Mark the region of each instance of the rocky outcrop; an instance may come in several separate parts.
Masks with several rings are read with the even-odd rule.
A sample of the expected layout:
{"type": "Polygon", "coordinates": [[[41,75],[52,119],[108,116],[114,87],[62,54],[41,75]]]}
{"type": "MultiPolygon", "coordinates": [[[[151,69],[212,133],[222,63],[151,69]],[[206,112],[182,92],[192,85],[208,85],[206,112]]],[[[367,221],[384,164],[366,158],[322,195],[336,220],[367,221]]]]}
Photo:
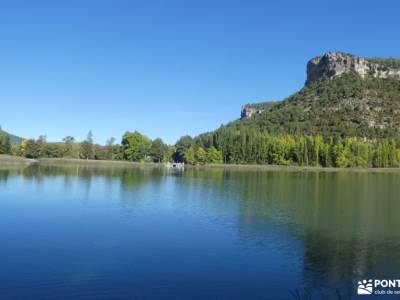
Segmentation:
{"type": "Polygon", "coordinates": [[[300,132],[304,134],[312,134],[319,133],[325,136],[335,136],[339,134],[343,136],[359,136],[371,139],[387,137],[400,139],[400,59],[382,58],[366,58],[338,52],[325,54],[312,59],[308,62],[306,86],[300,91],[281,101],[271,101],[247,104],[241,108],[241,120],[248,124],[256,124],[259,128],[263,128],[275,133],[287,133],[300,132]],[[318,80],[322,77],[327,77],[332,80],[318,80]]]}
{"type": "Polygon", "coordinates": [[[241,111],[241,119],[248,119],[254,116],[255,115],[262,114],[262,113],[270,111],[272,108],[280,103],[280,101],[275,101],[269,100],[271,101],[266,101],[257,103],[249,104],[242,106],[241,111]]]}
{"type": "Polygon", "coordinates": [[[241,119],[246,119],[250,118],[254,115],[256,114],[260,114],[265,111],[263,110],[265,109],[260,109],[252,107],[248,105],[244,105],[246,106],[242,106],[241,113],[241,119]]]}
{"type": "Polygon", "coordinates": [[[378,78],[383,78],[392,77],[400,79],[400,67],[396,68],[389,66],[385,62],[384,60],[378,63],[374,59],[370,59],[340,52],[329,52],[321,56],[316,57],[310,60],[307,65],[307,76],[306,85],[319,79],[324,76],[331,78],[338,76],[344,73],[352,71],[357,73],[363,78],[368,75],[378,78]]]}

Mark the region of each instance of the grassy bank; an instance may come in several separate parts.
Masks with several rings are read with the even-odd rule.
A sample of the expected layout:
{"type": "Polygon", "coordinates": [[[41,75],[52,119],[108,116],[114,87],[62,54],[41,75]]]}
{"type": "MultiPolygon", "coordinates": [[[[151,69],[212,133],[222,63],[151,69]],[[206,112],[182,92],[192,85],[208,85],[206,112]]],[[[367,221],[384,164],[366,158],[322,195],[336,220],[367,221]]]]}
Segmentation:
{"type": "Polygon", "coordinates": [[[235,170],[251,170],[255,171],[259,170],[280,171],[293,171],[298,172],[303,171],[342,172],[346,171],[357,172],[400,172],[400,168],[371,168],[353,167],[347,168],[327,167],[305,166],[296,166],[274,165],[268,165],[246,164],[207,164],[205,165],[201,165],[189,166],[189,168],[207,169],[208,168],[219,168],[235,170]]]}
{"type": "MultiPolygon", "coordinates": [[[[312,171],[335,172],[351,171],[354,172],[400,172],[400,168],[343,168],[327,167],[305,166],[295,166],[273,165],[240,164],[216,164],[194,165],[190,165],[186,164],[185,167],[189,169],[213,169],[211,168],[220,169],[235,170],[252,171],[250,170],[259,171],[265,170],[272,171],[312,171]]],[[[78,159],[66,159],[62,158],[60,159],[51,158],[47,159],[40,159],[39,161],[40,165],[47,165],[64,166],[77,164],[82,166],[105,167],[163,167],[165,163],[144,163],[125,161],[92,160],[78,159]]]]}
{"type": "Polygon", "coordinates": [[[92,167],[119,167],[123,168],[132,167],[143,167],[141,166],[157,167],[162,166],[162,164],[154,163],[143,163],[126,161],[104,160],[94,160],[78,159],[56,158],[43,158],[39,160],[39,164],[45,166],[61,166],[76,165],[92,167]]]}
{"type": "MultiPolygon", "coordinates": [[[[165,163],[145,163],[125,161],[99,160],[74,159],[60,158],[44,158],[37,160],[23,158],[14,156],[4,155],[0,155],[0,166],[28,166],[36,163],[43,166],[70,166],[75,165],[100,168],[123,168],[146,167],[163,167],[165,163]]],[[[400,168],[342,168],[326,167],[304,166],[263,165],[249,164],[206,164],[204,165],[185,165],[186,168],[191,169],[221,169],[232,170],[255,171],[260,171],[264,170],[269,171],[290,171],[294,172],[309,171],[336,172],[350,171],[353,172],[400,172],[400,168]]]]}
{"type": "Polygon", "coordinates": [[[21,157],[6,155],[0,155],[0,166],[28,166],[37,163],[37,160],[23,158],[21,157]]]}

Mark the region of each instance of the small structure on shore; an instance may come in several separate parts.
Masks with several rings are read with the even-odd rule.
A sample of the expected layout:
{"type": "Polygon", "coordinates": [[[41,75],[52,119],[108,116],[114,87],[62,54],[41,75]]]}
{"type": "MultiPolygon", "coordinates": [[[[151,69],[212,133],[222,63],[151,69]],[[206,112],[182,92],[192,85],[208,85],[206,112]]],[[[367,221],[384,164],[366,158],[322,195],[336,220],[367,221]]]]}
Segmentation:
{"type": "Polygon", "coordinates": [[[167,168],[169,169],[184,170],[185,165],[184,162],[180,163],[171,162],[167,162],[166,165],[167,168]]]}

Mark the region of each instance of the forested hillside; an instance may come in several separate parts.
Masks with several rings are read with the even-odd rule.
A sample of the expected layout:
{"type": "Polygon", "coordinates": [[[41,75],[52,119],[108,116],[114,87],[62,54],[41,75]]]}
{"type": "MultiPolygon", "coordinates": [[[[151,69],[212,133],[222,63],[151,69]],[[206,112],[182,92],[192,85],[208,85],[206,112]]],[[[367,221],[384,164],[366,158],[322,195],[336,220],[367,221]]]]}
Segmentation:
{"type": "Polygon", "coordinates": [[[398,139],[400,124],[400,81],[392,78],[381,79],[367,76],[363,79],[355,73],[351,72],[332,79],[325,77],[306,86],[300,91],[271,107],[266,111],[260,114],[256,114],[250,118],[233,122],[226,127],[237,128],[244,126],[257,130],[262,130],[272,134],[301,134],[312,135],[319,134],[325,137],[365,137],[369,139],[380,138],[393,138],[398,139]]]}
{"type": "Polygon", "coordinates": [[[0,126],[0,154],[7,154],[11,153],[11,151],[12,147],[21,143],[22,142],[22,138],[16,136],[8,133],[2,130],[0,126]]]}
{"type": "MultiPolygon", "coordinates": [[[[309,62],[307,83],[301,90],[281,101],[274,103],[269,102],[246,105],[242,111],[242,118],[232,122],[212,132],[202,134],[192,140],[188,156],[200,149],[216,148],[220,152],[225,163],[249,163],[349,167],[353,166],[374,167],[398,166],[400,161],[400,78],[398,69],[391,69],[400,65],[400,61],[395,59],[366,59],[346,54],[334,53],[315,58],[309,62]]],[[[185,160],[185,154],[179,156],[185,160]]],[[[177,145],[183,144],[179,140],[177,145]]]]}
{"type": "Polygon", "coordinates": [[[0,135],[5,136],[7,136],[10,142],[10,144],[17,144],[21,143],[23,139],[22,138],[15,135],[9,133],[1,129],[1,126],[0,128],[0,135]]]}

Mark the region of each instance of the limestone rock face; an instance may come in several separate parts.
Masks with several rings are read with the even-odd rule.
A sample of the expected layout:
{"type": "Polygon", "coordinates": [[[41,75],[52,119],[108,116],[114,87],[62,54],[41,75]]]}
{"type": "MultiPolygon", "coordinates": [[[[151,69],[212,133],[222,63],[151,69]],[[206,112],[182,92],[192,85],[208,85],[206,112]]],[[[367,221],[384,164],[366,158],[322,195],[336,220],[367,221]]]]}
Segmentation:
{"type": "Polygon", "coordinates": [[[357,56],[340,52],[330,52],[312,59],[308,62],[306,86],[298,92],[281,101],[268,101],[242,105],[241,118],[244,124],[253,124],[257,128],[264,128],[275,134],[299,132],[303,134],[313,134],[317,133],[328,136],[344,135],[365,137],[371,139],[392,137],[400,140],[400,59],[388,58],[370,58],[357,56]],[[318,80],[322,78],[327,78],[330,80],[318,80]],[[353,73],[359,75],[354,77],[353,73]]]}
{"type": "Polygon", "coordinates": [[[241,117],[242,119],[246,119],[250,118],[254,115],[256,114],[260,114],[265,111],[263,110],[265,109],[260,109],[252,107],[248,105],[246,105],[242,107],[241,112],[241,117]]]}
{"type": "Polygon", "coordinates": [[[307,65],[307,76],[306,85],[319,79],[324,76],[331,78],[338,76],[346,72],[352,71],[358,73],[363,79],[367,74],[377,78],[383,78],[392,77],[400,79],[400,69],[389,67],[383,64],[377,63],[370,59],[340,52],[329,52],[321,56],[318,56],[310,60],[307,65]]]}

